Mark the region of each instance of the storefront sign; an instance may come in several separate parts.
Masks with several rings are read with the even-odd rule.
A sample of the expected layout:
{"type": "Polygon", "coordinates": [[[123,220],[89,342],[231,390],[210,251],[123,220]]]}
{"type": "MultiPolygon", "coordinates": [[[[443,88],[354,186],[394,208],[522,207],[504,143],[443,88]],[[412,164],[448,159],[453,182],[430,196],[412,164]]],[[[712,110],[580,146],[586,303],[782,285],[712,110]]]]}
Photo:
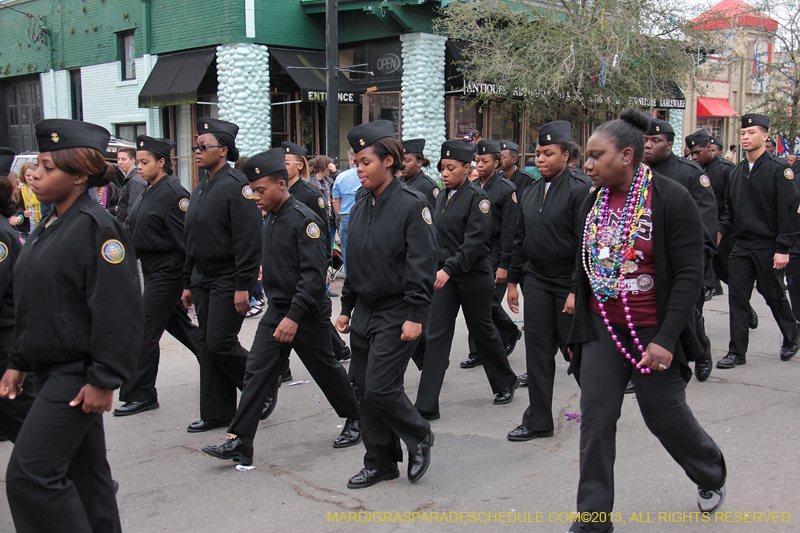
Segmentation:
{"type": "Polygon", "coordinates": [[[467,136],[469,136],[477,130],[477,124],[474,122],[458,122],[456,125],[456,136],[460,138],[467,136]]]}
{"type": "MultiPolygon", "coordinates": [[[[323,91],[302,90],[302,92],[302,100],[305,102],[326,103],[327,99],[327,92],[323,91]]],[[[338,101],[342,104],[356,104],[359,102],[356,94],[352,92],[338,92],[338,101]]]]}
{"type": "Polygon", "coordinates": [[[462,91],[464,96],[489,96],[494,95],[506,97],[509,96],[518,99],[522,99],[527,90],[516,86],[511,92],[507,86],[491,83],[467,83],[465,79],[462,91]]]}
{"type": "Polygon", "coordinates": [[[396,72],[401,68],[402,64],[401,58],[397,55],[393,53],[385,53],[376,60],[376,69],[380,75],[387,75],[396,72]]]}
{"type": "Polygon", "coordinates": [[[651,107],[659,109],[685,109],[686,105],[686,99],[652,99],[641,97],[633,99],[634,104],[641,107],[651,107]]]}

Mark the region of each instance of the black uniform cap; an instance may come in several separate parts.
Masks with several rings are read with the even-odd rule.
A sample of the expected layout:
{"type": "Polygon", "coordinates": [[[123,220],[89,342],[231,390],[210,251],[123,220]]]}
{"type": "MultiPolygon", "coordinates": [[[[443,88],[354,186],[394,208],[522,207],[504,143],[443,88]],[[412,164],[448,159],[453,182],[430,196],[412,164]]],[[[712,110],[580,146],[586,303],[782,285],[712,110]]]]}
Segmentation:
{"type": "Polygon", "coordinates": [[[390,121],[386,120],[378,120],[371,122],[361,124],[351,129],[347,136],[350,145],[355,153],[357,153],[381,139],[390,137],[395,138],[394,124],[390,121]]]}
{"type": "Polygon", "coordinates": [[[519,145],[510,141],[506,140],[500,140],[501,150],[509,150],[519,152],[519,145]]]}
{"type": "Polygon", "coordinates": [[[650,124],[650,128],[647,134],[649,136],[664,134],[674,134],[674,130],[670,123],[666,121],[659,119],[652,119],[650,124]]]}
{"type": "Polygon", "coordinates": [[[769,137],[768,138],[766,142],[772,143],[774,145],[776,144],[773,138],[769,137]]]}
{"type": "Polygon", "coordinates": [[[239,129],[237,125],[233,123],[211,118],[199,118],[197,121],[197,127],[198,135],[202,135],[208,133],[225,133],[231,135],[234,139],[238,133],[239,129]]]}
{"type": "Polygon", "coordinates": [[[710,136],[709,142],[711,145],[715,145],[719,147],[721,149],[725,148],[724,147],[720,141],[715,138],[711,137],[710,136]]]}
{"type": "Polygon", "coordinates": [[[412,139],[402,142],[403,148],[404,153],[415,154],[422,154],[423,152],[426,141],[425,139],[412,139]]]}
{"type": "Polygon", "coordinates": [[[765,116],[757,114],[747,114],[742,116],[742,129],[755,126],[762,126],[768,130],[770,122],[769,118],[765,116]]]}
{"type": "Polygon", "coordinates": [[[154,138],[140,134],[136,139],[137,150],[142,150],[149,151],[153,153],[168,156],[172,150],[177,144],[173,141],[168,139],[158,138],[154,138]]]}
{"type": "Polygon", "coordinates": [[[297,155],[305,158],[308,154],[308,150],[300,145],[286,141],[281,143],[281,147],[284,155],[297,155]]]}
{"type": "Polygon", "coordinates": [[[571,124],[567,121],[554,121],[543,125],[539,130],[538,144],[541,146],[549,145],[559,141],[572,141],[571,130],[571,124]]]}
{"type": "Polygon", "coordinates": [[[446,140],[441,147],[441,159],[451,159],[467,163],[471,163],[475,153],[475,147],[471,143],[467,143],[460,140],[446,140]]]}
{"type": "Polygon", "coordinates": [[[103,153],[106,151],[111,134],[103,127],[86,122],[66,119],[47,119],[39,122],[35,125],[37,141],[40,152],[48,152],[80,147],[91,148],[103,153]]]}
{"type": "Polygon", "coordinates": [[[686,144],[689,148],[707,143],[711,140],[708,134],[705,130],[699,130],[685,137],[686,144]]]}
{"type": "Polygon", "coordinates": [[[285,148],[273,148],[273,149],[257,154],[250,158],[244,165],[243,170],[249,181],[255,181],[282,170],[286,171],[286,166],[284,158],[285,148]]]}
{"type": "Polygon", "coordinates": [[[16,154],[12,149],[4,147],[0,147],[0,176],[9,176],[14,160],[16,154]]]}
{"type": "Polygon", "coordinates": [[[480,155],[496,153],[499,154],[501,151],[501,146],[499,141],[494,139],[483,139],[478,142],[477,149],[478,154],[480,155]]]}

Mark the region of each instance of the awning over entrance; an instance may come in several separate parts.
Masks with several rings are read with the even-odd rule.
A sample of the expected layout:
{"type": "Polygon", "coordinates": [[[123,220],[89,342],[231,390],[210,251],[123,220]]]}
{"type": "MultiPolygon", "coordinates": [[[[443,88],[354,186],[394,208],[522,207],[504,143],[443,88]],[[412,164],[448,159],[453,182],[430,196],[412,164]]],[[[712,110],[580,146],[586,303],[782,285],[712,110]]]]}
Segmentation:
{"type": "Polygon", "coordinates": [[[142,108],[188,104],[197,102],[198,89],[209,67],[215,59],[215,49],[208,49],[185,52],[171,55],[159,56],[156,63],[139,95],[139,107],[142,108]]]}
{"type": "Polygon", "coordinates": [[[729,104],[727,99],[721,98],[697,97],[697,117],[730,117],[739,116],[739,113],[729,104]]]}
{"type": "MultiPolygon", "coordinates": [[[[327,85],[325,68],[326,64],[325,53],[320,51],[311,51],[295,49],[282,49],[270,48],[269,52],[300,88],[302,101],[322,103],[327,102],[327,85]]],[[[345,76],[341,73],[338,77],[338,100],[340,104],[358,104],[356,86],[345,76]]]]}

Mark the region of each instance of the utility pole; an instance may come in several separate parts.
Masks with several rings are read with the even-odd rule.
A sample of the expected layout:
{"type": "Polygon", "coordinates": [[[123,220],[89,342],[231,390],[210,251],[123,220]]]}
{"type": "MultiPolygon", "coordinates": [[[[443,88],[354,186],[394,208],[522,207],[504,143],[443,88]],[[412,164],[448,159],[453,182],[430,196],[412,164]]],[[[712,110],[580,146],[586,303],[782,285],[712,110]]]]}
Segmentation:
{"type": "Polygon", "coordinates": [[[333,159],[334,163],[338,168],[339,158],[339,145],[338,82],[338,0],[326,0],[326,70],[327,88],[326,111],[326,154],[333,159]]]}

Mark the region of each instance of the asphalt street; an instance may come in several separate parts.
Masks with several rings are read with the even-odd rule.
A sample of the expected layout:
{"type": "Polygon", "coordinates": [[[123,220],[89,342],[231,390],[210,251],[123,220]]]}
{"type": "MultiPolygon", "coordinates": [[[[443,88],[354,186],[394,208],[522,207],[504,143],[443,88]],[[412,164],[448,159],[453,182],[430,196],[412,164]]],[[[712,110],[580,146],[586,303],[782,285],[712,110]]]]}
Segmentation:
{"type": "MultiPolygon", "coordinates": [[[[483,369],[462,370],[457,365],[467,354],[467,330],[460,316],[441,399],[441,419],[431,423],[436,436],[430,469],[418,484],[409,484],[402,463],[400,479],[360,490],[346,489],[347,479],[362,469],[363,445],[336,451],[331,445],[344,422],[337,417],[294,353],[290,361],[295,383],[281,387],[276,412],[260,425],[255,442],[254,471],[238,472],[232,463],[206,456],[200,448],[225,441],[225,428],[199,434],[186,433],[186,426],[198,418],[198,368],[195,357],[165,333],[158,386],[161,409],[122,419],[105,414],[108,454],[114,477],[120,484],[118,502],[124,531],[132,532],[396,531],[524,531],[564,533],[568,529],[575,506],[579,451],[579,421],[579,389],[559,353],[554,400],[555,436],[517,444],[508,441],[505,434],[519,424],[528,401],[523,387],[509,406],[495,406],[483,369]]],[[[779,361],[780,334],[762,298],[756,293],[751,300],[760,317],[760,327],[752,333],[746,365],[730,370],[714,370],[707,383],[690,382],[687,391],[688,403],[703,427],[723,449],[728,467],[728,495],[720,513],[704,522],[697,512],[694,485],[645,427],[633,395],[625,398],[617,439],[615,519],[617,532],[800,532],[800,463],[797,459],[797,438],[800,433],[800,355],[788,363],[779,361]]],[[[728,334],[727,295],[706,303],[706,322],[716,361],[726,353],[728,334]]],[[[413,402],[420,375],[412,363],[406,372],[406,390],[413,402]]],[[[0,531],[14,531],[5,497],[0,499],[0,531]]],[[[509,361],[517,373],[525,372],[524,347],[521,341],[509,361]]],[[[246,320],[239,339],[249,349],[258,319],[246,320]]],[[[6,464],[13,444],[0,442],[0,464],[6,464]]],[[[340,303],[334,298],[334,314],[340,303]]]]}

